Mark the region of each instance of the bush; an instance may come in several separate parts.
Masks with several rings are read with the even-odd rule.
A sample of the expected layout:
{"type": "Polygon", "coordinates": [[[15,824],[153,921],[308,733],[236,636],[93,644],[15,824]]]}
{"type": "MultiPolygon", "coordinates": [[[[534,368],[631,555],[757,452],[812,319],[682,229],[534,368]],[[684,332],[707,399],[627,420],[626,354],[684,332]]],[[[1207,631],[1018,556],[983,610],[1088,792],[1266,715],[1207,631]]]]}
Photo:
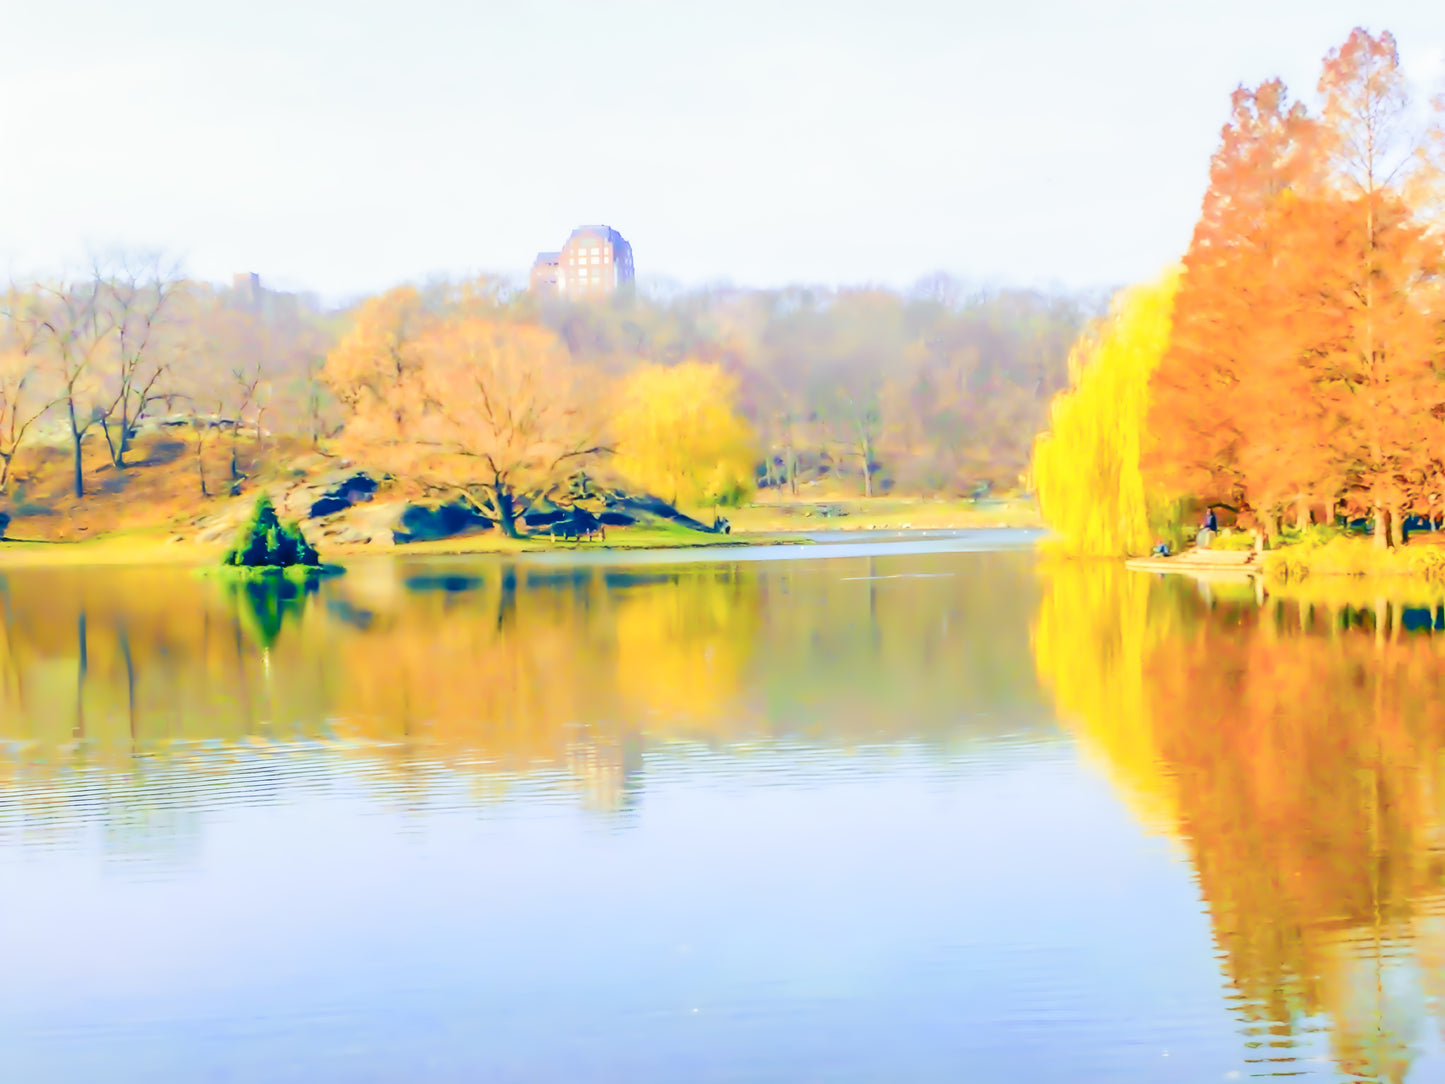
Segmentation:
{"type": "Polygon", "coordinates": [[[1230,551],[1247,551],[1252,549],[1254,545],[1254,538],[1251,532],[1225,529],[1216,534],[1210,543],[1209,548],[1213,550],[1230,551]]]}
{"type": "Polygon", "coordinates": [[[1280,534],[1280,544],[1285,546],[1302,545],[1313,547],[1323,546],[1336,538],[1342,537],[1345,533],[1342,529],[1334,525],[1322,524],[1311,524],[1302,529],[1291,527],[1284,528],[1280,534]]]}
{"type": "Polygon", "coordinates": [[[317,552],[306,540],[297,523],[280,521],[269,497],[263,494],[257,501],[252,517],[239,531],[235,543],[222,559],[226,566],[250,568],[287,568],[297,566],[318,567],[320,562],[317,552]]]}
{"type": "Polygon", "coordinates": [[[1434,579],[1445,579],[1445,553],[1437,546],[1409,547],[1398,549],[1379,550],[1371,538],[1335,532],[1332,537],[1322,532],[1302,538],[1299,542],[1270,552],[1265,557],[1265,569],[1278,579],[1299,580],[1309,576],[1351,576],[1411,574],[1434,579]]]}

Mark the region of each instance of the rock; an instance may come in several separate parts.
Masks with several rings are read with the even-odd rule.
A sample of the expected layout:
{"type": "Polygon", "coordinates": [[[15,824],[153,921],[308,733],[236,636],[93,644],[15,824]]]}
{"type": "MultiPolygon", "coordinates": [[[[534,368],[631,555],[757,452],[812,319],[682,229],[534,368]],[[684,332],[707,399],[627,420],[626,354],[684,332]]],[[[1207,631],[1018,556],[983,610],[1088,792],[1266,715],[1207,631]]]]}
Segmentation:
{"type": "Polygon", "coordinates": [[[197,542],[203,544],[214,544],[231,540],[239,528],[239,521],[234,522],[226,521],[227,522],[214,523],[200,530],[195,537],[197,542]]]}
{"type": "Polygon", "coordinates": [[[520,516],[523,523],[529,527],[548,526],[562,522],[568,515],[568,511],[546,497],[542,496],[531,504],[520,516]]]}
{"type": "Polygon", "coordinates": [[[662,499],[649,495],[630,496],[617,490],[604,494],[605,513],[620,513],[632,517],[634,522],[644,525],[666,522],[705,533],[711,533],[709,527],[683,513],[662,499]]]}
{"type": "Polygon", "coordinates": [[[337,514],[358,503],[372,500],[378,488],[378,481],[366,472],[349,469],[338,469],[308,481],[301,482],[283,490],[275,495],[277,505],[289,516],[299,519],[317,519],[337,514]]]}
{"type": "Polygon", "coordinates": [[[479,532],[493,527],[493,521],[462,501],[454,501],[434,507],[415,505],[407,505],[394,532],[394,539],[399,544],[412,542],[438,540],[479,532]]]}

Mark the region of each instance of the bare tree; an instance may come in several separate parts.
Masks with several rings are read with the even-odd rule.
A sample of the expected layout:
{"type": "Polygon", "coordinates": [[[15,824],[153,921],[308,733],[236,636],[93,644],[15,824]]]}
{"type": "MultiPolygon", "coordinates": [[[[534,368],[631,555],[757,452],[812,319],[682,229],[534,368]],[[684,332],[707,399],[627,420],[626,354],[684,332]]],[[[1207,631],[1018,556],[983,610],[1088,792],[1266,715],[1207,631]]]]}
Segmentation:
{"type": "Polygon", "coordinates": [[[873,497],[873,467],[881,423],[878,395],[874,388],[865,388],[857,395],[842,389],[838,392],[839,416],[846,435],[842,442],[848,447],[850,453],[858,458],[863,479],[865,497],[873,497]]]}
{"type": "Polygon", "coordinates": [[[162,322],[180,284],[177,274],[163,267],[157,256],[139,260],[123,259],[116,270],[107,276],[98,265],[93,273],[97,282],[104,281],[115,332],[115,347],[106,365],[110,397],[99,420],[115,467],[122,470],[136,427],[154,403],[170,399],[163,385],[169,367],[161,340],[162,322]]]}
{"type": "Polygon", "coordinates": [[[56,402],[62,406],[70,433],[73,455],[74,494],[77,498],[85,496],[82,453],[84,437],[106,414],[100,399],[99,366],[115,332],[114,314],[107,302],[108,287],[99,276],[92,276],[88,282],[44,286],[45,310],[41,323],[50,368],[58,389],[56,402]]]}
{"type": "Polygon", "coordinates": [[[52,404],[38,389],[40,381],[40,342],[43,329],[43,316],[34,291],[23,291],[12,285],[0,301],[0,494],[8,488],[15,456],[31,429],[52,404]]]}
{"type": "Polygon", "coordinates": [[[240,354],[230,369],[228,388],[232,413],[230,431],[230,474],[232,495],[238,494],[243,477],[239,465],[239,445],[247,415],[254,410],[254,429],[258,450],[261,443],[261,420],[264,413],[267,387],[263,370],[264,358],[240,354]]]}

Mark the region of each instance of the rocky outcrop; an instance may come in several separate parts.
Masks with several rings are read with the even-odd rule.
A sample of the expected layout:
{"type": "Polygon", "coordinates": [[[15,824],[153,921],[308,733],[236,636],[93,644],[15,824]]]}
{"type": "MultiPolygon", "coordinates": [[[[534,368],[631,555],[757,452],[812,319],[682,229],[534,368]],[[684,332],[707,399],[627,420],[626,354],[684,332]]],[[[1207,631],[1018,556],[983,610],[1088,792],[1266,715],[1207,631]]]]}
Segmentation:
{"type": "MultiPolygon", "coordinates": [[[[344,521],[344,515],[356,505],[371,501],[378,488],[378,480],[364,471],[342,468],[295,483],[269,486],[268,493],[279,513],[285,518],[300,522],[308,538],[314,543],[367,543],[377,540],[374,532],[367,530],[365,523],[350,524],[344,521]]],[[[228,504],[215,513],[197,521],[196,541],[203,544],[230,542],[249,515],[254,498],[248,497],[228,504]]],[[[391,542],[389,526],[385,532],[387,544],[391,542]]]]}
{"type": "Polygon", "coordinates": [[[354,505],[371,500],[378,489],[378,480],[366,472],[352,469],[338,469],[288,489],[282,499],[282,507],[286,513],[300,519],[319,519],[342,512],[354,505]]]}
{"type": "Polygon", "coordinates": [[[520,518],[524,525],[535,528],[553,525],[567,518],[569,510],[558,505],[545,496],[541,496],[529,504],[521,514],[520,518]]]}
{"type": "MultiPolygon", "coordinates": [[[[317,457],[317,461],[297,462],[297,480],[268,487],[269,495],[284,518],[299,520],[309,542],[323,548],[329,545],[386,547],[465,536],[496,528],[493,519],[462,498],[442,503],[378,499],[380,479],[366,472],[317,457]],[[323,472],[306,478],[302,472],[320,467],[323,472]]],[[[657,497],[614,490],[592,490],[584,496],[560,497],[539,494],[517,498],[519,525],[531,532],[564,539],[588,539],[605,535],[605,528],[635,526],[673,526],[705,533],[726,533],[726,520],[718,520],[711,528],[657,497]]],[[[249,514],[254,498],[248,496],[196,521],[194,539],[204,544],[229,543],[249,514]]]]}
{"type": "Polygon", "coordinates": [[[394,542],[399,543],[439,540],[487,530],[494,526],[494,522],[463,501],[454,501],[437,506],[409,505],[404,508],[394,533],[394,542]]]}
{"type": "Polygon", "coordinates": [[[680,511],[664,500],[650,495],[630,495],[620,491],[608,491],[603,494],[604,511],[598,518],[604,523],[610,524],[609,516],[627,516],[631,522],[642,526],[668,524],[711,534],[714,529],[680,511]]]}

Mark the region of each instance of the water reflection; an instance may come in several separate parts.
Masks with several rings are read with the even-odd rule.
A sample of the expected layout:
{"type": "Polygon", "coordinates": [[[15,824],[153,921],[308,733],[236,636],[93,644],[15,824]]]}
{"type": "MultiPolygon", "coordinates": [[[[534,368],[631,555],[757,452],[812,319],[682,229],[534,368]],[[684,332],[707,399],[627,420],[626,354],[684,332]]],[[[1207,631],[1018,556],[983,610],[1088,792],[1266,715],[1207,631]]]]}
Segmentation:
{"type": "Polygon", "coordinates": [[[1035,631],[1036,665],[1069,724],[1146,822],[1179,840],[1196,873],[1257,1072],[1300,1070],[1318,1031],[1325,1028],[1333,1061],[1351,1079],[1404,1081],[1430,1029],[1445,1022],[1445,820],[1441,804],[1445,742],[1445,636],[1437,635],[1441,602],[1423,584],[1383,597],[1362,596],[1348,585],[1317,585],[1293,597],[1264,596],[1249,584],[1197,588],[1187,582],[1154,580],[1105,565],[1049,567],[1035,631]]]}
{"type": "MultiPolygon", "coordinates": [[[[611,902],[588,916],[609,934],[568,943],[575,953],[706,912],[686,936],[766,942],[768,960],[800,944],[808,958],[774,977],[798,983],[848,945],[899,968],[888,986],[862,966],[849,980],[880,995],[846,1018],[831,995],[804,1003],[749,984],[764,965],[717,972],[718,1001],[767,1021],[806,1011],[827,1036],[906,1026],[888,1006],[904,995],[968,1022],[969,1052],[1002,1080],[1070,1020],[1068,1065],[1036,1066],[1036,1079],[1206,1079],[1182,1058],[1245,1050],[1244,1070],[1258,1074],[1339,1072],[1354,1080],[1422,1080],[1437,1059],[1445,990],[1445,779],[1445,598],[1420,585],[1380,598],[1325,584],[1291,597],[1260,593],[1251,582],[1205,586],[1141,577],[1109,564],[1038,569],[1031,553],[881,552],[821,560],[373,561],[309,590],[232,588],[167,570],[23,571],[0,579],[0,859],[30,862],[27,885],[100,854],[109,869],[190,886],[219,908],[240,891],[226,876],[303,828],[311,841],[270,888],[282,900],[320,857],[355,915],[420,930],[471,876],[478,892],[436,929],[436,959],[411,944],[353,982],[386,990],[390,969],[415,959],[414,981],[429,982],[459,945],[478,945],[474,908],[515,906],[484,947],[498,953],[518,931],[544,945],[567,926],[565,909],[529,917],[539,904],[602,895],[611,902]],[[393,818],[452,840],[387,859],[431,880],[425,893],[352,855],[386,847],[393,818]],[[1222,1011],[1199,908],[1207,910],[1234,1025],[1222,1011]],[[1154,1043],[1178,1056],[1168,1077],[1144,1070],[1140,1051],[1154,1043]],[[757,855],[775,835],[788,839],[765,880],[757,855]],[[981,1037],[1008,1032],[1019,1045],[990,1053],[981,1037]],[[1112,780],[1076,765],[1076,747],[1112,780]],[[569,835],[559,808],[587,827],[569,835]],[[567,856],[544,870],[536,855],[567,856]]],[[[649,1049],[657,1007],[637,992],[664,988],[674,960],[657,949],[651,981],[628,988],[638,1015],[616,1021],[619,1048],[649,1049]]],[[[593,958],[519,1000],[549,1030],[562,993],[616,972],[593,958]]],[[[353,992],[335,961],[362,957],[347,940],[330,956],[303,943],[291,955],[317,963],[318,1005],[353,992]]],[[[482,953],[443,998],[408,1003],[420,1016],[479,997],[482,953]]],[[[36,887],[26,893],[45,943],[58,940],[36,887]]],[[[601,988],[586,1010],[616,1003],[620,987],[601,988]]],[[[50,993],[55,1020],[71,1005],[59,986],[50,993]]],[[[541,956],[519,960],[513,979],[525,982],[541,956]]],[[[274,933],[292,916],[260,907],[274,933]]],[[[101,908],[127,893],[102,883],[101,908]]],[[[29,963],[32,984],[53,961],[29,963]]]]}
{"type": "MultiPolygon", "coordinates": [[[[938,749],[987,736],[991,717],[1005,730],[1018,727],[1016,708],[1035,708],[1036,736],[1048,734],[1027,654],[1027,600],[1035,590],[1028,553],[868,556],[827,561],[635,563],[620,567],[492,560],[362,561],[347,576],[302,588],[289,583],[225,585],[166,570],[31,570],[11,573],[0,585],[0,739],[15,749],[0,771],[32,776],[103,768],[143,788],[137,765],[193,756],[198,747],[282,749],[326,744],[384,774],[389,789],[402,777],[424,791],[433,765],[480,775],[562,772],[589,806],[622,812],[640,800],[645,752],[688,742],[741,750],[757,742],[799,741],[844,747],[913,740],[938,749]]],[[[223,756],[204,770],[222,773],[223,756]]]]}

